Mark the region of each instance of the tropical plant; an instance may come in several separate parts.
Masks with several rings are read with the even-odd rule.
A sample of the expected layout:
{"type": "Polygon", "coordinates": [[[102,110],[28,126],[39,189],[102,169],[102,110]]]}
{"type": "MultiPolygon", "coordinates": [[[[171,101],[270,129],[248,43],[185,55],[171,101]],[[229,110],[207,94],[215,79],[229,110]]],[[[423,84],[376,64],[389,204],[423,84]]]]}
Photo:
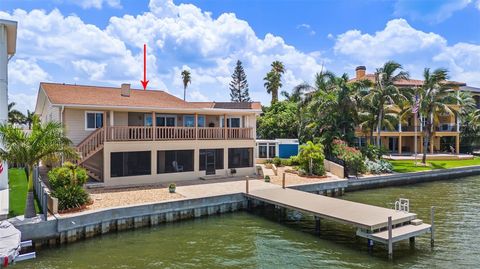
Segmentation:
{"type": "Polygon", "coordinates": [[[316,142],[316,144],[308,140],[306,144],[300,146],[300,151],[298,155],[298,161],[301,169],[308,171],[308,175],[324,175],[325,171],[323,162],[324,160],[324,149],[322,144],[316,142]]]}
{"type": "Polygon", "coordinates": [[[191,84],[191,76],[190,71],[186,70],[183,70],[181,74],[182,78],[182,80],[184,88],[184,102],[186,99],[186,91],[188,84],[191,84]]]}
{"type": "Polygon", "coordinates": [[[455,94],[450,90],[452,86],[447,83],[448,75],[448,70],[441,68],[437,69],[431,72],[429,68],[425,68],[423,73],[424,79],[423,85],[418,89],[419,101],[420,99],[419,108],[419,112],[425,119],[425,123],[423,127],[423,152],[422,163],[426,165],[426,157],[429,143],[433,143],[432,138],[435,124],[439,122],[439,118],[440,114],[456,115],[461,112],[455,106],[459,100],[455,94]]]}
{"type": "Polygon", "coordinates": [[[348,146],[346,142],[338,139],[333,141],[332,150],[332,154],[337,158],[344,161],[348,169],[349,173],[352,173],[356,175],[364,173],[366,169],[363,156],[360,150],[352,147],[348,146]]]}
{"type": "Polygon", "coordinates": [[[268,93],[272,95],[271,105],[277,102],[278,100],[278,93],[279,89],[283,86],[281,82],[281,77],[283,73],[284,75],[285,69],[283,63],[279,61],[274,61],[271,65],[272,69],[268,72],[264,78],[265,84],[264,82],[264,87],[266,88],[268,93]]]}
{"type": "Polygon", "coordinates": [[[27,109],[27,114],[25,116],[24,122],[28,127],[29,131],[30,130],[32,125],[35,114],[35,112],[28,110],[27,109]]]}
{"type": "Polygon", "coordinates": [[[264,181],[268,183],[269,181],[270,183],[270,178],[267,174],[264,178],[264,181]]]}
{"type": "Polygon", "coordinates": [[[54,154],[62,154],[67,159],[77,159],[78,155],[74,148],[71,147],[72,143],[65,135],[61,124],[56,122],[49,122],[42,125],[37,117],[34,117],[31,132],[25,132],[21,129],[10,124],[4,124],[0,125],[0,139],[5,148],[0,148],[0,159],[12,163],[22,164],[26,166],[28,173],[28,189],[25,212],[25,217],[30,218],[35,216],[33,185],[33,172],[34,166],[38,164],[41,159],[54,154]]]}
{"type": "Polygon", "coordinates": [[[244,69],[240,60],[237,60],[236,66],[232,75],[232,80],[229,85],[230,93],[230,97],[232,102],[250,102],[251,100],[249,96],[249,88],[246,75],[244,69]]]}
{"type": "Polygon", "coordinates": [[[59,202],[58,206],[60,210],[66,210],[80,207],[91,201],[88,194],[82,186],[87,182],[88,178],[86,170],[70,162],[65,162],[63,166],[55,168],[48,173],[49,182],[52,189],[52,196],[57,198],[59,202]]]}
{"type": "Polygon", "coordinates": [[[366,169],[369,173],[373,174],[392,173],[393,169],[393,165],[389,162],[385,160],[372,160],[366,159],[365,162],[366,169]]]}
{"type": "Polygon", "coordinates": [[[170,183],[169,186],[169,192],[171,193],[175,193],[176,189],[176,184],[174,183],[170,183]]]}
{"type": "Polygon", "coordinates": [[[286,101],[277,102],[268,107],[264,107],[262,117],[259,117],[257,121],[257,134],[261,137],[265,139],[288,138],[297,138],[298,136],[299,125],[298,112],[298,107],[296,103],[284,100],[286,101]]]}
{"type": "Polygon", "coordinates": [[[23,124],[25,121],[25,115],[21,112],[13,108],[17,104],[14,102],[12,102],[8,104],[8,123],[13,124],[23,124]]]}
{"type": "Polygon", "coordinates": [[[393,61],[387,61],[382,67],[377,69],[375,73],[375,85],[365,97],[371,101],[377,109],[376,113],[377,123],[377,146],[380,146],[381,135],[380,135],[384,125],[385,113],[394,107],[398,100],[405,98],[395,84],[395,82],[409,78],[408,72],[402,71],[402,65],[393,61]]]}

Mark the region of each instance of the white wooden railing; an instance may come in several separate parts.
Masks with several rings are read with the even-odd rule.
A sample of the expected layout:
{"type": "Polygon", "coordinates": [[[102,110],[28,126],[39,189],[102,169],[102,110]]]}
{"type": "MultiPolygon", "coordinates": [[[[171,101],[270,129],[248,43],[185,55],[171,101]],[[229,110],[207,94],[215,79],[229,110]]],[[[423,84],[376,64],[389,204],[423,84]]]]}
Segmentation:
{"type": "Polygon", "coordinates": [[[105,136],[105,129],[103,128],[99,128],[92,133],[88,136],[77,146],[77,150],[81,156],[81,160],[84,160],[96,152],[103,147],[105,136]]]}
{"type": "Polygon", "coordinates": [[[228,139],[254,139],[253,128],[234,128],[212,127],[201,127],[197,128],[193,127],[155,127],[133,126],[114,126],[112,127],[107,127],[107,132],[106,137],[107,141],[136,141],[169,140],[212,140],[216,139],[219,140],[227,138],[228,139]]]}

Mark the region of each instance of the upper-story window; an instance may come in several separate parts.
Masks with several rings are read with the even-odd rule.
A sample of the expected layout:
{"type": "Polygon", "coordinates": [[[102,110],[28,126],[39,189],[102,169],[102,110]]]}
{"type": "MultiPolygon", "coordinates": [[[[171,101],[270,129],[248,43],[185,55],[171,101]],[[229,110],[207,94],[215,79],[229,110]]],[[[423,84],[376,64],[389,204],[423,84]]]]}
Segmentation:
{"type": "MultiPolygon", "coordinates": [[[[184,127],[194,127],[195,125],[195,116],[193,115],[185,115],[183,119],[184,123],[184,127]]],[[[198,127],[205,127],[205,116],[201,115],[198,115],[197,118],[198,121],[197,124],[198,127]]]]}
{"type": "MultiPolygon", "coordinates": [[[[241,117],[235,117],[231,116],[233,117],[227,117],[227,127],[234,128],[240,128],[241,126],[241,117]]],[[[221,127],[224,127],[224,118],[222,115],[221,120],[221,127]]]]}
{"type": "Polygon", "coordinates": [[[94,130],[98,128],[102,128],[103,126],[104,119],[103,118],[103,112],[92,111],[89,111],[85,112],[85,129],[88,130],[94,130]]]}

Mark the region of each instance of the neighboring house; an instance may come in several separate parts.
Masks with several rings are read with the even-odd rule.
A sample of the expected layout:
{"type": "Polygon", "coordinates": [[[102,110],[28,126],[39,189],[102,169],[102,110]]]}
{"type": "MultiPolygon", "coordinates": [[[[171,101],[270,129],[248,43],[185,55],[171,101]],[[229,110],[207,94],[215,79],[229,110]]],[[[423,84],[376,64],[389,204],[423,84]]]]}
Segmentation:
{"type": "Polygon", "coordinates": [[[256,118],[261,112],[261,106],[259,102],[245,103],[215,102],[186,102],[163,91],[130,89],[130,84],[122,84],[122,88],[73,85],[49,83],[40,83],[35,112],[44,121],[57,121],[63,124],[67,135],[74,143],[83,158],[78,162],[89,171],[90,176],[102,182],[107,186],[122,185],[132,185],[154,183],[166,183],[183,180],[197,179],[201,177],[235,175],[251,175],[255,173],[254,153],[256,132],[256,118]]]}
{"type": "Polygon", "coordinates": [[[276,157],[289,159],[292,156],[298,155],[299,149],[299,143],[298,139],[277,139],[273,140],[256,140],[256,148],[255,157],[257,160],[257,162],[262,162],[268,159],[271,159],[276,157]]]}
{"type": "MultiPolygon", "coordinates": [[[[440,152],[449,152],[452,146],[458,155],[460,147],[460,132],[461,120],[456,115],[439,115],[439,121],[434,127],[433,142],[429,142],[429,147],[428,151],[431,153],[440,152]]],[[[399,154],[410,154],[414,152],[415,133],[414,120],[414,116],[412,113],[410,116],[399,121],[397,126],[392,130],[387,128],[381,132],[381,144],[392,153],[399,154]]],[[[480,89],[466,86],[467,83],[450,81],[448,83],[452,85],[452,91],[458,92],[463,90],[472,92],[478,105],[480,105],[480,97],[475,97],[475,89],[480,90],[480,89]]],[[[425,122],[425,117],[421,117],[417,122],[417,152],[423,152],[423,126],[425,122]]],[[[375,74],[367,74],[365,66],[358,66],[356,69],[356,77],[350,81],[364,80],[366,79],[375,82],[375,74]]],[[[413,88],[422,86],[423,81],[415,79],[397,81],[396,85],[401,88],[413,88]]],[[[356,128],[355,134],[357,138],[357,142],[359,146],[365,145],[368,134],[360,128],[356,128]]],[[[378,133],[374,129],[373,137],[377,137],[378,133]]]]}

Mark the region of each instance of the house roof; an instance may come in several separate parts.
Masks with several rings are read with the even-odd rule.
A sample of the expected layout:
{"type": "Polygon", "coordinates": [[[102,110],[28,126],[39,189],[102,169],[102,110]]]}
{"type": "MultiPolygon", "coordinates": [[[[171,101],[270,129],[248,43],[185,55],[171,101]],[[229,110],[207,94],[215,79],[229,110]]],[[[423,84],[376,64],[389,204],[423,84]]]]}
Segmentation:
{"type": "MultiPolygon", "coordinates": [[[[405,80],[400,80],[395,82],[395,85],[403,87],[411,87],[422,86],[423,84],[423,80],[413,79],[403,79],[405,80]]],[[[375,75],[373,74],[366,74],[365,76],[359,79],[358,78],[354,78],[349,81],[352,82],[364,80],[370,80],[371,82],[375,82],[375,75]]],[[[449,85],[463,86],[467,84],[463,82],[450,81],[447,81],[449,85]]]]}
{"type": "Polygon", "coordinates": [[[52,104],[71,106],[79,105],[84,106],[98,106],[133,107],[139,107],[161,109],[206,109],[210,108],[233,109],[242,109],[261,110],[260,102],[242,103],[224,102],[220,103],[212,102],[187,102],[164,91],[154,90],[147,90],[131,89],[129,97],[121,96],[121,87],[113,87],[93,86],[51,83],[41,82],[40,86],[52,104]]]}
{"type": "Polygon", "coordinates": [[[480,93],[480,88],[476,87],[468,86],[464,86],[460,87],[460,90],[464,91],[468,91],[474,93],[480,93]]]}

